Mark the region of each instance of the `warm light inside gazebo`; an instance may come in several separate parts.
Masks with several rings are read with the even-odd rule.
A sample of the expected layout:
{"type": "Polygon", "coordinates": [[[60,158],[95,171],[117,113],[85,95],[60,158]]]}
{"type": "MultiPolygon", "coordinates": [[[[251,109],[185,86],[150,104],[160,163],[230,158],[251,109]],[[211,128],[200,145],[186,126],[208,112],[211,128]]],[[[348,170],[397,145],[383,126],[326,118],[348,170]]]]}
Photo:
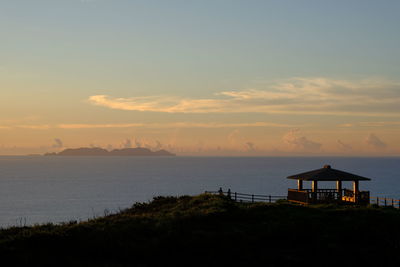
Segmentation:
{"type": "Polygon", "coordinates": [[[323,168],[286,177],[289,179],[297,179],[297,189],[289,189],[288,194],[288,200],[296,202],[305,203],[339,202],[369,203],[369,191],[359,191],[359,181],[367,181],[371,179],[335,169],[332,169],[330,165],[325,165],[323,168]],[[318,186],[320,181],[325,181],[336,182],[336,189],[319,189],[318,186]],[[349,181],[353,182],[353,190],[343,189],[342,181],[349,181]],[[311,189],[304,189],[303,181],[311,181],[311,189]]]}

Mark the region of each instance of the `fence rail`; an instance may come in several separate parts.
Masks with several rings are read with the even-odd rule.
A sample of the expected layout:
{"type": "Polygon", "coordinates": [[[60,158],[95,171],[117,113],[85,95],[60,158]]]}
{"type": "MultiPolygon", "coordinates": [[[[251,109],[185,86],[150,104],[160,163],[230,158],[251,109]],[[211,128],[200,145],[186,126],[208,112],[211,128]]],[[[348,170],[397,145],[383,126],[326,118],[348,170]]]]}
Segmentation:
{"type": "Polygon", "coordinates": [[[370,200],[370,204],[375,204],[379,206],[385,206],[385,207],[389,206],[393,207],[398,208],[400,209],[400,201],[399,199],[395,199],[383,197],[371,197],[370,200]]]}
{"type": "Polygon", "coordinates": [[[235,201],[240,202],[253,202],[251,203],[258,202],[274,203],[278,200],[284,199],[285,201],[287,198],[287,196],[277,196],[269,195],[249,194],[234,192],[229,191],[231,190],[225,191],[220,190],[218,191],[205,191],[205,193],[223,195],[228,197],[235,201]]]}
{"type": "MultiPolygon", "coordinates": [[[[287,196],[262,195],[258,194],[250,194],[234,192],[231,192],[231,190],[225,191],[219,190],[217,191],[205,191],[205,193],[211,194],[222,195],[226,196],[238,202],[261,202],[274,203],[278,200],[287,200],[287,196]]],[[[383,197],[370,197],[370,204],[374,204],[379,206],[388,207],[400,208],[400,199],[395,199],[383,197]]]]}

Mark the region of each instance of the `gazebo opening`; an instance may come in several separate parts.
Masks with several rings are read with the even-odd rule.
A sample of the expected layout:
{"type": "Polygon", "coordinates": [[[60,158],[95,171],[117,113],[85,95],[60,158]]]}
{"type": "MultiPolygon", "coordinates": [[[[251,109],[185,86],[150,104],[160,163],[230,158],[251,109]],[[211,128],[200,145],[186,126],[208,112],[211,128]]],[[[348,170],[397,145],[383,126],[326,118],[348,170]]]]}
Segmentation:
{"type": "Polygon", "coordinates": [[[359,186],[359,181],[368,181],[372,179],[334,169],[329,165],[325,165],[323,168],[289,176],[286,178],[297,180],[297,189],[288,189],[288,200],[294,202],[305,204],[322,203],[342,203],[344,202],[365,205],[369,204],[369,191],[360,191],[359,186]],[[328,182],[336,186],[334,188],[324,189],[321,188],[323,184],[319,182],[328,182]],[[352,182],[352,188],[343,188],[343,182],[352,182]],[[311,182],[310,187],[306,186],[306,182],[311,182]]]}

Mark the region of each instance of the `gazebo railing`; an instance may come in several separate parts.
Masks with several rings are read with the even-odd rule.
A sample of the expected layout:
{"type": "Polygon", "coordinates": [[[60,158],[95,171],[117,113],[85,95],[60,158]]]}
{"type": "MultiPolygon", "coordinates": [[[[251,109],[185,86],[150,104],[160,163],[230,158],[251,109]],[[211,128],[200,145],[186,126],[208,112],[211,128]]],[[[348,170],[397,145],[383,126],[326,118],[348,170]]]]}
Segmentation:
{"type": "Polygon", "coordinates": [[[288,192],[288,200],[290,200],[305,203],[313,203],[321,201],[322,202],[331,202],[341,200],[341,196],[342,196],[337,190],[333,189],[319,189],[315,192],[310,189],[296,190],[298,189],[289,189],[288,192]]]}
{"type": "MultiPolygon", "coordinates": [[[[318,189],[317,192],[337,192],[337,190],[335,189],[318,189]]],[[[301,189],[303,190],[299,190],[301,191],[312,192],[312,189],[301,189]]],[[[290,189],[293,190],[298,190],[296,189],[290,189]]]]}
{"type": "Polygon", "coordinates": [[[343,189],[339,191],[335,189],[317,189],[316,191],[312,191],[312,189],[305,189],[301,190],[293,189],[288,189],[288,200],[297,202],[306,203],[315,203],[338,202],[352,202],[365,203],[369,203],[369,191],[359,191],[358,193],[357,200],[355,199],[354,192],[347,189],[343,189]]]}

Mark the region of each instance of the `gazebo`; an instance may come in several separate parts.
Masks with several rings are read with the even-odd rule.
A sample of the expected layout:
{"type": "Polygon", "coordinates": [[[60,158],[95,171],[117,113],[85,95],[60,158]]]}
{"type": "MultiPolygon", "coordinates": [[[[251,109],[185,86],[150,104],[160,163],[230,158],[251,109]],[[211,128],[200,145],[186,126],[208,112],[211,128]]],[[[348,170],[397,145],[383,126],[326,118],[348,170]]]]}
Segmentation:
{"type": "Polygon", "coordinates": [[[359,191],[359,181],[368,181],[372,179],[334,169],[329,165],[325,165],[323,168],[289,176],[286,178],[290,179],[294,179],[298,181],[297,189],[288,189],[288,201],[304,204],[327,203],[351,203],[363,205],[369,204],[370,197],[369,195],[369,191],[359,191]],[[318,189],[318,181],[336,181],[336,189],[318,189]],[[345,189],[342,188],[342,181],[349,181],[353,182],[353,190],[345,189]],[[303,189],[303,181],[312,181],[312,189],[303,189]]]}

